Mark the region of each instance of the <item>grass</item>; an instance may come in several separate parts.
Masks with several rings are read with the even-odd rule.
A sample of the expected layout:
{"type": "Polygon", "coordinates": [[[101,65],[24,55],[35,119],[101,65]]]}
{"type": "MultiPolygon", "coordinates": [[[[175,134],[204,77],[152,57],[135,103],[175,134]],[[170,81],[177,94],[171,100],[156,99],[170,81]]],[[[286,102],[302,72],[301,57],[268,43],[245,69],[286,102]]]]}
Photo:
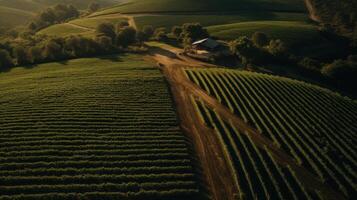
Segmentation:
{"type": "Polygon", "coordinates": [[[117,6],[99,12],[96,14],[101,14],[116,13],[120,12],[125,13],[152,12],[164,12],[187,11],[223,11],[246,10],[264,10],[287,11],[306,11],[302,1],[296,0],[290,0],[286,1],[276,0],[269,1],[263,0],[249,0],[251,1],[243,0],[179,0],[133,0],[128,3],[121,4],[117,6]]]}
{"type": "Polygon", "coordinates": [[[71,21],[68,23],[74,24],[85,27],[95,29],[99,24],[104,23],[111,23],[115,25],[116,24],[122,22],[124,22],[129,21],[125,18],[121,17],[112,17],[108,18],[104,17],[98,17],[94,18],[83,18],[71,21]]]}
{"type": "Polygon", "coordinates": [[[0,6],[0,26],[7,27],[13,27],[19,25],[24,25],[30,21],[34,15],[33,13],[17,9],[0,6]]]}
{"type": "Polygon", "coordinates": [[[1,121],[0,132],[0,163],[1,195],[0,199],[152,199],[159,196],[163,199],[199,199],[199,187],[194,174],[186,138],[180,130],[168,87],[160,71],[137,55],[126,56],[111,56],[70,60],[59,63],[49,63],[31,67],[17,67],[8,72],[0,73],[0,117],[1,121]]]}
{"type": "Polygon", "coordinates": [[[252,12],[241,12],[238,14],[210,14],[194,15],[190,14],[186,15],[177,15],[173,14],[169,15],[142,15],[134,17],[136,23],[139,28],[141,28],[146,25],[151,25],[155,27],[163,27],[170,28],[176,25],[181,25],[185,23],[198,22],[204,26],[220,25],[224,24],[228,24],[247,21],[266,20],[276,20],[299,21],[304,21],[308,19],[307,15],[302,13],[289,13],[267,12],[256,13],[252,12]]]}
{"type": "Polygon", "coordinates": [[[212,26],[208,27],[209,32],[214,36],[218,37],[225,40],[232,40],[236,39],[240,36],[250,36],[257,31],[266,33],[271,38],[276,39],[280,39],[284,41],[290,45],[301,45],[311,43],[309,42],[316,43],[321,42],[322,39],[318,31],[316,26],[304,23],[305,22],[287,21],[253,21],[251,22],[245,22],[223,25],[212,26]]]}
{"type": "Polygon", "coordinates": [[[48,35],[59,36],[63,37],[71,35],[92,35],[93,33],[93,31],[83,28],[74,26],[70,24],[66,23],[64,24],[59,24],[53,25],[38,32],[37,34],[44,34],[48,35]]]}

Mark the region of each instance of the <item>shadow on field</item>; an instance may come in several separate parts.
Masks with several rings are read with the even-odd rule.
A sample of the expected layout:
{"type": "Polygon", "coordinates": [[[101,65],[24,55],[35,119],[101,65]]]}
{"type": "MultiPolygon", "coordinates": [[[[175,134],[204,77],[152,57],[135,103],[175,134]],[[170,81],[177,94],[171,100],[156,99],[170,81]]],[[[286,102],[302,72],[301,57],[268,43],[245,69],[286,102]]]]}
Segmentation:
{"type": "Polygon", "coordinates": [[[123,59],[120,57],[124,55],[119,55],[116,54],[112,55],[100,56],[99,59],[104,60],[108,60],[114,62],[123,62],[123,59]]]}
{"type": "Polygon", "coordinates": [[[168,50],[158,47],[150,47],[149,55],[154,56],[158,54],[161,55],[174,59],[181,60],[183,59],[180,58],[174,53],[168,50]]]}

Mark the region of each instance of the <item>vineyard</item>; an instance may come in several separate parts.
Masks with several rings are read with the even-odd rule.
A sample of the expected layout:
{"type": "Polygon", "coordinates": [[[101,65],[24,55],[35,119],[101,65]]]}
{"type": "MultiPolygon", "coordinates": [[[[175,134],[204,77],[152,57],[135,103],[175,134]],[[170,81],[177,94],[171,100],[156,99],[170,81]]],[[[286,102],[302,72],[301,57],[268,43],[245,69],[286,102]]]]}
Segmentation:
{"type": "Polygon", "coordinates": [[[33,69],[17,68],[9,72],[0,74],[0,161],[0,199],[106,199],[200,199],[201,192],[192,162],[187,140],[180,130],[167,86],[160,72],[137,56],[109,57],[80,59],[59,63],[42,64],[33,69]]]}
{"type": "MultiPolygon", "coordinates": [[[[258,134],[268,140],[277,148],[295,160],[296,164],[306,170],[325,185],[336,190],[347,198],[352,199],[356,194],[356,148],[357,118],[357,106],[356,102],[321,88],[301,82],[289,79],[267,75],[234,70],[216,69],[194,69],[186,71],[187,77],[210,95],[216,99],[247,124],[258,134]]],[[[216,130],[235,171],[240,192],[248,199],[264,198],[281,199],[321,199],[321,193],[304,187],[300,179],[296,178],[295,171],[288,165],[279,166],[272,156],[271,152],[262,147],[257,148],[254,141],[246,134],[241,134],[242,130],[236,130],[234,125],[230,121],[224,120],[216,113],[201,101],[195,101],[196,108],[201,114],[202,121],[210,127],[216,130]]]]}

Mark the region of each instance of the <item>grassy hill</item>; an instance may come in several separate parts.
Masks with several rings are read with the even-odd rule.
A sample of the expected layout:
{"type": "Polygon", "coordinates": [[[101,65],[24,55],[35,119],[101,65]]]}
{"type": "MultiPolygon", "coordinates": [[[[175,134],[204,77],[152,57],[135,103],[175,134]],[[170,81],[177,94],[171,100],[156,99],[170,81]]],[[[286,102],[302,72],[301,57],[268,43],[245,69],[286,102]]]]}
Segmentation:
{"type": "Polygon", "coordinates": [[[16,25],[23,25],[29,22],[29,21],[33,16],[34,18],[34,14],[31,12],[26,11],[13,8],[6,7],[0,6],[0,26],[3,27],[12,27],[16,25]]]}
{"type": "Polygon", "coordinates": [[[312,42],[316,43],[321,42],[322,39],[318,31],[316,26],[308,24],[304,22],[290,21],[251,21],[245,22],[231,24],[212,26],[208,27],[209,32],[214,36],[227,40],[232,40],[236,39],[240,36],[251,36],[255,32],[263,32],[272,38],[276,39],[280,39],[286,42],[291,45],[295,45],[302,42],[305,44],[308,44],[312,42]]]}
{"type": "MultiPolygon", "coordinates": [[[[0,0],[0,26],[5,27],[12,27],[20,25],[25,25],[34,17],[36,13],[49,7],[55,5],[59,3],[66,4],[71,4],[80,9],[86,9],[93,0],[0,0]]],[[[122,0],[98,0],[102,7],[107,7],[116,4],[122,0]]]]}
{"type": "Polygon", "coordinates": [[[158,69],[137,56],[108,56],[107,57],[80,59],[39,65],[34,68],[28,67],[19,67],[0,75],[0,142],[0,161],[1,199],[143,199],[200,199],[198,185],[193,170],[186,138],[180,130],[166,82],[158,69]]]}
{"type": "Polygon", "coordinates": [[[303,1],[297,0],[290,0],[286,1],[276,0],[213,0],[132,0],[127,3],[124,3],[97,13],[98,14],[104,14],[121,12],[126,13],[151,12],[160,12],[195,11],[226,11],[249,10],[264,10],[287,11],[305,11],[303,1]]]}
{"type": "Polygon", "coordinates": [[[120,16],[116,17],[106,17],[102,16],[104,17],[86,18],[82,18],[70,21],[68,23],[60,24],[53,25],[49,27],[39,31],[37,34],[42,34],[58,36],[80,35],[88,36],[91,37],[95,35],[95,30],[98,25],[105,22],[108,23],[116,24],[120,22],[127,21],[127,18],[121,17],[120,16]]]}
{"type": "Polygon", "coordinates": [[[249,72],[219,69],[187,69],[186,74],[189,79],[224,106],[240,120],[224,117],[211,107],[202,100],[198,100],[196,107],[201,116],[202,122],[216,131],[231,160],[231,165],[235,170],[239,185],[239,189],[246,199],[288,199],[292,196],[302,199],[308,199],[319,196],[323,199],[353,198],[356,190],[355,183],[356,183],[355,174],[353,170],[356,166],[355,141],[357,130],[357,102],[339,95],[328,90],[309,84],[285,78],[249,72]],[[306,172],[318,180],[318,184],[313,184],[306,179],[306,172]],[[339,192],[340,197],[329,196],[332,190],[339,192]],[[325,189],[316,189],[317,185],[322,183],[325,189]],[[249,131],[242,123],[251,127],[249,131]]]}
{"type": "Polygon", "coordinates": [[[190,14],[186,15],[169,14],[159,15],[140,15],[134,17],[136,23],[139,28],[147,25],[151,25],[155,27],[165,27],[169,29],[176,25],[181,25],[185,23],[198,22],[204,26],[220,25],[224,24],[228,24],[247,21],[266,20],[277,20],[300,21],[304,21],[308,19],[307,15],[304,13],[290,13],[268,12],[258,12],[260,13],[244,12],[243,11],[238,14],[229,14],[225,15],[219,14],[210,14],[194,15],[190,14]]]}

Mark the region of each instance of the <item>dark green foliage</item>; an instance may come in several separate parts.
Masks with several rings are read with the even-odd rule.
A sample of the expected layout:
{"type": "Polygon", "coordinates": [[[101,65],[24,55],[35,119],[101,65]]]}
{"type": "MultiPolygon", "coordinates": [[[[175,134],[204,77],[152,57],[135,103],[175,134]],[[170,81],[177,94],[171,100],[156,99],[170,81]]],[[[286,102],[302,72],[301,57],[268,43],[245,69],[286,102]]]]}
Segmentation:
{"type": "Polygon", "coordinates": [[[134,44],[136,41],[136,30],[134,28],[130,27],[125,27],[117,34],[116,39],[117,45],[125,48],[132,44],[134,44]]]}
{"type": "Polygon", "coordinates": [[[98,11],[100,8],[101,7],[99,3],[95,2],[91,2],[93,3],[89,4],[88,9],[89,12],[92,13],[98,11]]]}
{"type": "Polygon", "coordinates": [[[178,26],[174,26],[172,29],[171,33],[177,38],[179,38],[183,31],[182,27],[178,26]]]}
{"type": "Polygon", "coordinates": [[[331,64],[324,66],[321,73],[328,77],[339,83],[349,87],[352,88],[357,88],[357,62],[355,62],[355,56],[351,56],[348,60],[337,60],[335,61],[331,64]]]}
{"type": "Polygon", "coordinates": [[[104,49],[106,51],[110,51],[113,47],[113,42],[111,38],[107,36],[100,36],[96,38],[96,41],[101,48],[102,49],[104,49]]]}
{"type": "Polygon", "coordinates": [[[180,37],[181,39],[185,38],[189,38],[193,41],[195,41],[209,37],[209,33],[208,33],[207,29],[203,28],[203,26],[198,23],[187,23],[182,26],[182,34],[181,32],[180,37]]]}
{"type": "Polygon", "coordinates": [[[6,70],[12,66],[13,65],[11,57],[10,58],[9,52],[3,49],[0,49],[0,71],[5,70],[6,70]]]}
{"type": "Polygon", "coordinates": [[[102,35],[105,36],[109,37],[114,41],[116,37],[116,34],[115,29],[113,25],[114,24],[108,23],[102,23],[101,25],[100,23],[96,29],[96,31],[97,35],[102,36],[102,35]]]}
{"type": "Polygon", "coordinates": [[[320,19],[324,23],[331,24],[336,28],[338,32],[343,33],[349,32],[353,32],[356,26],[357,20],[356,16],[357,8],[357,1],[353,0],[343,0],[345,1],[339,0],[310,0],[311,3],[314,9],[315,13],[320,19]]]}
{"type": "Polygon", "coordinates": [[[319,61],[308,57],[303,58],[299,63],[299,67],[300,66],[308,70],[314,71],[316,72],[320,72],[322,65],[319,61]]]}
{"type": "Polygon", "coordinates": [[[27,52],[25,48],[21,46],[16,46],[13,50],[13,55],[16,61],[17,66],[18,65],[22,65],[29,64],[29,61],[27,52]]]}
{"type": "Polygon", "coordinates": [[[147,40],[151,38],[152,37],[154,33],[154,29],[153,26],[147,25],[148,26],[144,26],[142,32],[143,30],[143,32],[146,36],[146,38],[147,40]]]}
{"type": "Polygon", "coordinates": [[[168,37],[167,36],[167,32],[166,28],[163,27],[155,29],[153,36],[155,40],[159,41],[163,41],[163,42],[167,41],[168,37]]]}
{"type": "Polygon", "coordinates": [[[66,21],[67,20],[76,18],[79,16],[79,12],[75,7],[71,5],[58,4],[54,6],[47,9],[39,14],[34,21],[30,23],[28,28],[33,31],[37,31],[44,28],[54,24],[57,23],[61,23],[66,21]]]}
{"type": "Polygon", "coordinates": [[[260,32],[255,32],[252,36],[252,40],[255,45],[259,47],[263,47],[268,45],[270,40],[269,40],[268,36],[264,33],[260,32]]]}
{"type": "Polygon", "coordinates": [[[246,65],[253,64],[259,64],[264,62],[269,63],[269,62],[267,58],[269,58],[269,55],[264,50],[259,48],[254,44],[252,40],[251,40],[247,37],[240,37],[240,38],[236,40],[231,42],[229,45],[231,50],[233,54],[237,55],[241,60],[243,65],[248,66],[246,65]]]}

